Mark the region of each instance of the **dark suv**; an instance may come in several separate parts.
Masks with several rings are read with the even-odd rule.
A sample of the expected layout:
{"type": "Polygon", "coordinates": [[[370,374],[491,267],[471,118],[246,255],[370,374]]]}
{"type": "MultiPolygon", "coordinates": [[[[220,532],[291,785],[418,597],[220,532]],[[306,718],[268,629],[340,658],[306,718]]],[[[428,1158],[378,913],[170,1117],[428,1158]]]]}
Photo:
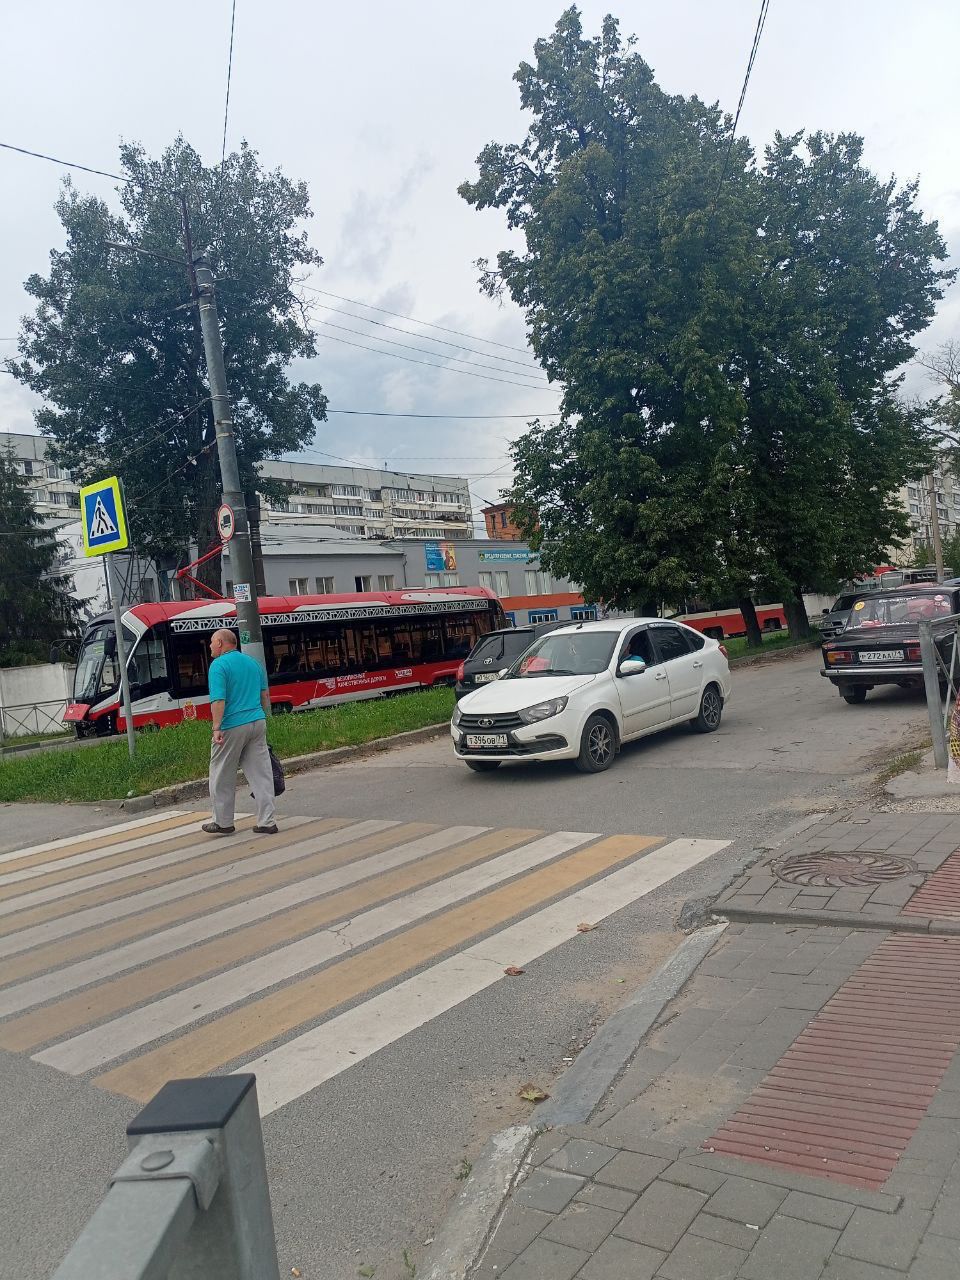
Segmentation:
{"type": "Polygon", "coordinates": [[[540,623],[494,631],[482,637],[458,669],[455,692],[457,700],[481,685],[492,681],[540,637],[558,627],[571,625],[567,620],[540,623]]]}

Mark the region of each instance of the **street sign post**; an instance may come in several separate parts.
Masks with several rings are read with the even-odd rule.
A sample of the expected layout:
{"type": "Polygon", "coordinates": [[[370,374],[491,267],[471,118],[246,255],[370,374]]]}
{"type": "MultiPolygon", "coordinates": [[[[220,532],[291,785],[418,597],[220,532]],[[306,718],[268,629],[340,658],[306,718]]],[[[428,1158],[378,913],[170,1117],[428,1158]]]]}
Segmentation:
{"type": "Polygon", "coordinates": [[[114,476],[80,488],[81,521],[84,550],[86,557],[105,555],[109,593],[111,597],[116,636],[116,654],[120,672],[120,682],[129,754],[132,759],[135,753],[135,738],[121,612],[121,594],[112,553],[129,547],[129,537],[122,490],[118,477],[114,476]]]}

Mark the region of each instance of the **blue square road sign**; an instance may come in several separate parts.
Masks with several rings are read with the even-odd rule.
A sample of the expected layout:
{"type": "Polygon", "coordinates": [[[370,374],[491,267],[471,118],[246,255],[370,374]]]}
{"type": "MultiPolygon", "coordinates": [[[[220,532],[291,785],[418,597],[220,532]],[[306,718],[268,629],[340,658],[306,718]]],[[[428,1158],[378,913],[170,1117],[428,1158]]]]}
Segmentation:
{"type": "Polygon", "coordinates": [[[80,496],[82,531],[85,554],[89,557],[125,549],[129,546],[128,530],[119,479],[114,476],[81,488],[80,496]]]}

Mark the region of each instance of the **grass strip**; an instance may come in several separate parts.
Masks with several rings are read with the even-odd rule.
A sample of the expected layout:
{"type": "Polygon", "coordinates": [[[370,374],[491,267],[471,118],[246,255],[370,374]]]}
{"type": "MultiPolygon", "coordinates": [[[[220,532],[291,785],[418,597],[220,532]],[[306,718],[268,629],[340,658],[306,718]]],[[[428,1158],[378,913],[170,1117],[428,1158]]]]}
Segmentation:
{"type": "MultiPolygon", "coordinates": [[[[0,802],[25,801],[62,802],[90,802],[145,794],[155,789],[206,776],[209,759],[211,730],[209,721],[194,721],[158,730],[138,733],[134,761],[129,760],[125,737],[115,738],[89,750],[56,750],[0,759],[0,802]]],[[[447,721],[452,713],[455,695],[446,687],[385,698],[360,701],[319,710],[272,717],[267,736],[280,759],[342,746],[359,744],[447,721]]]]}

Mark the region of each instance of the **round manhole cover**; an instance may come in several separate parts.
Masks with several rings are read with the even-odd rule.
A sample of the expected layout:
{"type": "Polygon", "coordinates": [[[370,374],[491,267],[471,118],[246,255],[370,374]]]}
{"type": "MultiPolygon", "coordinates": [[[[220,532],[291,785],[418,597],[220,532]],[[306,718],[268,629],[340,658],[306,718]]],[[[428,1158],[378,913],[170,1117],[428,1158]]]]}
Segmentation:
{"type": "Polygon", "coordinates": [[[818,886],[837,888],[875,885],[913,873],[917,870],[913,863],[884,853],[824,851],[790,856],[773,865],[774,874],[781,880],[809,887],[818,886]]]}

